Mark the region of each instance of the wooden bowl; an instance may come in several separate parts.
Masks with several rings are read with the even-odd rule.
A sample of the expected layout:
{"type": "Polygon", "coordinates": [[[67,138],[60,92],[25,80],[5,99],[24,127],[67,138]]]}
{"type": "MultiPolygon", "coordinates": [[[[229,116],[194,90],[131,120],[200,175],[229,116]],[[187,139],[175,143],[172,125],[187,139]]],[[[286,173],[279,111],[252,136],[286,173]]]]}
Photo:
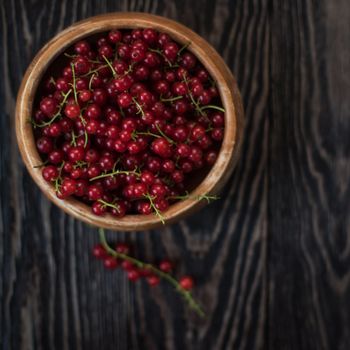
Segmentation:
{"type": "MultiPolygon", "coordinates": [[[[94,17],[78,22],[61,32],[44,46],[35,57],[26,71],[18,93],[16,108],[16,130],[17,140],[22,157],[29,172],[36,183],[50,200],[69,214],[92,225],[115,230],[126,231],[144,230],[159,227],[163,225],[160,219],[154,215],[128,215],[122,218],[115,218],[108,214],[102,217],[93,214],[90,207],[73,198],[62,200],[57,198],[53,187],[42,178],[41,169],[34,167],[42,162],[36,148],[32,127],[29,121],[31,117],[36,93],[43,76],[54,60],[76,41],[103,32],[118,28],[140,28],[151,27],[162,32],[168,33],[174,40],[183,45],[190,42],[188,49],[201,61],[216,82],[225,111],[225,128],[224,137],[217,161],[203,180],[191,193],[194,196],[206,194],[217,194],[230,177],[236,162],[242,138],[243,124],[243,111],[241,99],[234,77],[219,54],[201,37],[186,27],[174,21],[162,17],[141,13],[112,13],[94,17]]],[[[203,206],[207,202],[187,199],[171,205],[164,214],[165,222],[169,224],[179,220],[203,206]]]]}

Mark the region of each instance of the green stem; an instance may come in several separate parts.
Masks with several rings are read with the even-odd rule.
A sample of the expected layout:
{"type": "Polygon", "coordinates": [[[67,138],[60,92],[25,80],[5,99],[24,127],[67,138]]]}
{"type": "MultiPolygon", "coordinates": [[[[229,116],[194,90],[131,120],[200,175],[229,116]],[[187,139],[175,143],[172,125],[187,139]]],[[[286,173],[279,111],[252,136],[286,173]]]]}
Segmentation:
{"type": "Polygon", "coordinates": [[[76,136],[73,130],[71,133],[72,136],[71,145],[76,146],[76,136]]]}
{"type": "Polygon", "coordinates": [[[48,160],[47,160],[41,164],[33,166],[33,168],[39,168],[39,169],[45,166],[46,166],[46,165],[48,162],[48,160]]]}
{"type": "Polygon", "coordinates": [[[148,50],[152,52],[158,53],[158,54],[162,56],[167,63],[168,63],[169,67],[174,67],[174,66],[169,59],[165,56],[161,50],[157,49],[153,49],[149,48],[148,50]]]}
{"type": "Polygon", "coordinates": [[[168,199],[176,199],[180,200],[191,199],[198,201],[205,200],[209,203],[214,200],[216,200],[220,199],[220,197],[215,195],[205,195],[207,194],[201,195],[194,195],[194,196],[187,193],[186,195],[172,196],[168,197],[168,199]]]}
{"type": "Polygon", "coordinates": [[[148,132],[135,132],[132,134],[132,138],[135,137],[137,137],[139,135],[151,136],[156,138],[160,138],[163,136],[155,134],[151,132],[147,131],[148,132]]]}
{"type": "Polygon", "coordinates": [[[76,162],[73,167],[75,168],[73,169],[81,168],[87,165],[88,163],[84,161],[76,161],[76,162]]]}
{"type": "Polygon", "coordinates": [[[104,229],[99,228],[100,241],[102,245],[106,252],[115,258],[119,258],[119,259],[128,261],[132,263],[139,268],[146,269],[152,272],[159,277],[165,280],[173,286],[177,292],[179,292],[191,308],[201,317],[205,317],[205,313],[201,307],[193,298],[191,292],[183,289],[178,281],[169,274],[162,271],[150,264],[139,260],[125,254],[119,253],[113,249],[109,246],[106,240],[104,229]]]}
{"type": "Polygon", "coordinates": [[[177,54],[179,57],[181,55],[182,51],[183,51],[189,47],[189,46],[191,43],[192,42],[187,42],[186,44],[181,47],[177,54]]]}
{"type": "Polygon", "coordinates": [[[135,97],[132,98],[132,99],[136,105],[138,109],[138,112],[136,113],[141,113],[142,116],[144,116],[144,112],[141,105],[139,104],[135,97]]]}
{"type": "Polygon", "coordinates": [[[76,81],[75,70],[74,65],[75,64],[71,63],[72,74],[73,78],[73,85],[72,83],[74,94],[74,98],[77,105],[78,103],[77,94],[76,85],[76,81]]]}
{"type": "Polygon", "coordinates": [[[201,110],[210,109],[215,109],[222,112],[225,112],[225,109],[221,107],[213,105],[206,105],[202,107],[201,106],[201,110]]]}
{"type": "Polygon", "coordinates": [[[95,74],[96,73],[101,69],[108,67],[108,65],[102,65],[97,68],[93,70],[91,70],[87,73],[83,75],[82,76],[82,77],[86,77],[92,74],[95,74]]]}
{"type": "Polygon", "coordinates": [[[89,86],[88,87],[91,92],[92,90],[92,81],[95,76],[96,73],[94,72],[91,76],[89,80],[89,86]]]}
{"type": "Polygon", "coordinates": [[[76,55],[71,55],[67,53],[64,53],[64,57],[65,56],[69,58],[74,58],[78,56],[76,55]]]}
{"type": "Polygon", "coordinates": [[[169,143],[173,144],[176,144],[176,142],[174,141],[165,134],[161,129],[157,123],[155,124],[158,131],[164,139],[165,138],[169,143]]]}
{"type": "Polygon", "coordinates": [[[169,98],[165,99],[161,97],[160,100],[162,102],[171,102],[182,99],[184,97],[182,96],[175,96],[177,97],[169,98]]]}
{"type": "Polygon", "coordinates": [[[69,96],[72,91],[72,89],[71,89],[65,94],[63,94],[64,98],[59,107],[59,109],[57,113],[48,121],[40,124],[36,124],[34,121],[32,121],[33,125],[41,128],[52,124],[61,114],[61,112],[69,96]]]}
{"type": "Polygon", "coordinates": [[[112,72],[114,78],[117,74],[114,68],[109,60],[103,55],[104,60],[105,60],[112,72]]]}
{"type": "Polygon", "coordinates": [[[97,201],[101,203],[105,206],[116,209],[119,214],[120,210],[119,207],[111,203],[105,201],[101,199],[100,199],[97,201]]]}
{"type": "Polygon", "coordinates": [[[89,181],[93,181],[99,179],[107,177],[121,174],[125,174],[128,175],[133,174],[139,177],[141,174],[139,172],[135,171],[130,171],[116,170],[110,173],[101,174],[101,175],[95,177],[90,179],[89,181]]]}
{"type": "Polygon", "coordinates": [[[85,149],[88,143],[88,135],[85,129],[84,132],[84,147],[85,149]]]}
{"type": "Polygon", "coordinates": [[[158,209],[153,201],[154,197],[153,197],[148,193],[143,196],[148,199],[153,210],[154,210],[154,214],[160,219],[163,225],[165,225],[165,219],[161,212],[158,209]]]}
{"type": "Polygon", "coordinates": [[[64,167],[65,162],[63,161],[59,168],[59,174],[57,178],[56,178],[54,182],[55,190],[57,192],[61,191],[60,190],[62,178],[61,176],[63,167],[64,167]]]}

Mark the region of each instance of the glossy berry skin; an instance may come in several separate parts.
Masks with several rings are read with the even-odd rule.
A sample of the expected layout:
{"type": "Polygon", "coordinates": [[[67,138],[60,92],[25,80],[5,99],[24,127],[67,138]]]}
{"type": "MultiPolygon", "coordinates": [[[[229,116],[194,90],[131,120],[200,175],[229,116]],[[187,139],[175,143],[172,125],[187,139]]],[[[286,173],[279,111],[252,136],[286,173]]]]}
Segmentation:
{"type": "Polygon", "coordinates": [[[135,269],[133,268],[135,268],[133,263],[127,260],[123,260],[122,265],[121,264],[122,268],[126,271],[130,271],[135,269]]]}
{"type": "Polygon", "coordinates": [[[38,151],[45,154],[50,153],[53,149],[53,143],[51,139],[47,137],[43,136],[44,137],[39,138],[36,143],[38,151]]]}
{"type": "Polygon", "coordinates": [[[89,43],[87,41],[83,40],[82,40],[78,42],[74,45],[74,49],[75,51],[78,55],[87,56],[91,49],[89,43]]]}
{"type": "Polygon", "coordinates": [[[118,266],[118,262],[116,258],[109,256],[108,256],[104,259],[103,263],[105,268],[109,270],[113,270],[117,268],[118,266]]]}
{"type": "Polygon", "coordinates": [[[120,42],[122,38],[122,33],[118,30],[113,30],[109,32],[108,36],[108,40],[112,43],[114,44],[120,42]]]}
{"type": "Polygon", "coordinates": [[[64,158],[64,152],[61,150],[54,150],[48,154],[48,159],[50,162],[51,163],[56,165],[62,163],[62,162],[64,158]]]}
{"type": "Polygon", "coordinates": [[[48,182],[52,182],[52,181],[56,180],[59,174],[58,168],[52,165],[47,165],[49,166],[44,167],[42,171],[42,175],[44,179],[48,182]]]}
{"type": "Polygon", "coordinates": [[[115,248],[116,252],[122,254],[128,255],[130,252],[130,246],[128,244],[124,243],[120,243],[122,242],[118,243],[117,244],[115,248]]]}
{"type": "Polygon", "coordinates": [[[127,276],[130,281],[134,282],[136,281],[141,277],[139,271],[135,269],[132,269],[127,272],[127,276]]]}
{"type": "Polygon", "coordinates": [[[103,192],[103,190],[101,186],[95,185],[90,185],[88,188],[88,196],[90,200],[95,201],[96,201],[102,198],[103,192]]]}
{"type": "Polygon", "coordinates": [[[194,286],[194,282],[192,277],[190,276],[183,276],[179,281],[180,287],[187,291],[192,290],[194,286]]]}
{"type": "Polygon", "coordinates": [[[81,161],[84,159],[85,153],[84,148],[82,147],[74,146],[76,147],[71,147],[69,151],[68,150],[68,155],[69,159],[73,162],[81,161]]]}
{"type": "Polygon", "coordinates": [[[178,45],[174,42],[169,42],[165,44],[164,47],[163,52],[164,50],[164,55],[170,60],[172,61],[175,60],[176,57],[179,50],[178,45]]]}
{"type": "Polygon", "coordinates": [[[99,259],[103,259],[106,258],[107,254],[106,250],[104,248],[101,244],[98,244],[93,247],[92,254],[95,258],[99,259]]]}
{"type": "Polygon", "coordinates": [[[50,137],[56,138],[60,136],[62,133],[63,129],[60,123],[52,123],[49,127],[48,132],[50,137]]]}
{"type": "Polygon", "coordinates": [[[132,100],[132,98],[130,94],[126,93],[123,93],[119,95],[117,100],[118,104],[121,108],[126,108],[131,104],[132,100]]]}
{"type": "Polygon", "coordinates": [[[164,272],[167,273],[168,273],[172,272],[174,267],[172,263],[168,260],[162,260],[159,264],[159,269],[164,272]]]}
{"type": "Polygon", "coordinates": [[[64,112],[67,117],[71,119],[75,119],[79,117],[80,113],[80,107],[78,105],[74,104],[71,104],[66,106],[64,112]]]}
{"type": "Polygon", "coordinates": [[[160,281],[160,278],[159,277],[155,275],[152,275],[147,277],[147,282],[151,287],[155,287],[155,286],[159,285],[160,281]]]}
{"type": "Polygon", "coordinates": [[[50,97],[45,97],[40,103],[40,110],[47,116],[53,116],[57,110],[57,103],[54,99],[50,97]]]}
{"type": "Polygon", "coordinates": [[[65,195],[69,196],[75,193],[76,189],[76,181],[72,179],[68,178],[64,178],[61,185],[61,192],[65,195]]]}
{"type": "Polygon", "coordinates": [[[158,138],[152,142],[151,148],[153,152],[163,158],[169,158],[172,154],[171,144],[164,138],[160,137],[162,138],[158,138]]]}

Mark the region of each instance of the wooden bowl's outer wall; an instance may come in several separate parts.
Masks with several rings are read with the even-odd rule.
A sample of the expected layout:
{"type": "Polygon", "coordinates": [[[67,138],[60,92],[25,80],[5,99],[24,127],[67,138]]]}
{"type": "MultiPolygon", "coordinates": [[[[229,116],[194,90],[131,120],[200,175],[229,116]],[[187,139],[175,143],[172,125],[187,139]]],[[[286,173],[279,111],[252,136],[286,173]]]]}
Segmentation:
{"type": "MultiPolygon", "coordinates": [[[[27,168],[34,180],[49,199],[69,214],[92,225],[120,231],[140,231],[162,226],[160,219],[154,215],[129,215],[120,219],[107,215],[103,217],[94,216],[88,206],[72,198],[65,200],[61,200],[56,197],[53,187],[44,181],[41,174],[41,169],[33,167],[41,163],[41,159],[36,149],[32,126],[29,120],[31,116],[35,94],[38,86],[44,73],[57,56],[79,39],[98,33],[117,28],[139,28],[151,27],[168,34],[181,44],[191,43],[189,48],[199,59],[216,81],[225,111],[225,130],[223,143],[217,161],[202,183],[192,191],[192,195],[211,194],[218,194],[229,178],[237,160],[242,139],[243,129],[243,109],[240,94],[235,79],[219,54],[201,37],[186,27],[176,22],[163,17],[141,13],[127,12],[129,13],[111,13],[90,18],[76,23],[60,33],[44,46],[35,57],[28,68],[21,84],[17,99],[16,110],[16,134],[20,151],[27,168]]],[[[166,223],[170,224],[183,218],[203,206],[205,202],[188,199],[174,204],[164,213],[166,223]]]]}

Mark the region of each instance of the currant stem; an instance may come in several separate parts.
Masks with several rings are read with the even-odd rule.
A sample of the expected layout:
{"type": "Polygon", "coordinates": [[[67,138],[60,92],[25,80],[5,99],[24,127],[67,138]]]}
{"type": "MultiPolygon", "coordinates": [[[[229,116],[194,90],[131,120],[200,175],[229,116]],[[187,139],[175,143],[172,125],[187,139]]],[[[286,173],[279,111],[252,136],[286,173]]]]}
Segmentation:
{"type": "Polygon", "coordinates": [[[139,104],[135,97],[132,98],[133,101],[136,105],[138,109],[138,112],[136,113],[141,113],[142,116],[144,116],[144,112],[141,105],[139,104]]]}
{"type": "Polygon", "coordinates": [[[147,131],[148,132],[139,132],[133,133],[131,137],[134,138],[132,137],[137,137],[138,135],[153,136],[151,137],[161,138],[162,136],[155,134],[151,132],[147,131]]]}
{"type": "Polygon", "coordinates": [[[64,57],[65,56],[69,58],[74,58],[78,56],[73,54],[73,55],[67,53],[64,53],[64,57]]]}
{"type": "Polygon", "coordinates": [[[160,270],[154,266],[148,263],[141,261],[130,256],[125,254],[119,253],[113,249],[109,246],[106,240],[104,229],[99,228],[100,242],[104,249],[112,256],[119,259],[128,261],[132,263],[139,268],[146,269],[153,272],[154,274],[170,283],[173,287],[174,286],[176,291],[180,293],[191,308],[201,317],[205,317],[205,313],[201,307],[193,298],[191,292],[184,290],[176,279],[171,276],[171,275],[160,270]]]}
{"type": "Polygon", "coordinates": [[[63,161],[59,168],[59,174],[55,180],[54,183],[56,193],[57,192],[61,191],[60,190],[62,178],[61,177],[62,172],[65,162],[63,161]]]}
{"type": "Polygon", "coordinates": [[[190,90],[187,78],[186,78],[185,74],[183,74],[183,78],[185,83],[187,87],[188,93],[189,98],[190,96],[191,101],[198,113],[199,113],[203,116],[205,115],[202,110],[199,104],[195,100],[190,90]]]}
{"type": "Polygon", "coordinates": [[[76,84],[76,78],[74,65],[75,64],[71,63],[72,75],[73,79],[73,83],[72,85],[74,93],[74,98],[77,105],[78,103],[77,95],[76,84]]]}
{"type": "Polygon", "coordinates": [[[75,168],[73,169],[81,168],[88,164],[87,162],[83,161],[77,161],[73,167],[75,168]]]}
{"type": "Polygon", "coordinates": [[[158,209],[155,205],[154,200],[153,202],[154,197],[153,197],[148,193],[143,196],[148,199],[150,203],[151,207],[154,211],[154,213],[161,221],[164,226],[165,224],[165,219],[161,212],[158,209]]]}
{"type": "Polygon", "coordinates": [[[59,107],[59,109],[57,113],[48,121],[40,124],[36,124],[33,120],[32,122],[35,127],[39,127],[41,128],[50,125],[60,116],[61,116],[61,112],[69,96],[72,91],[72,89],[71,89],[65,94],[62,93],[62,94],[64,97],[64,98],[59,107]]]}
{"type": "Polygon", "coordinates": [[[76,146],[76,136],[73,130],[71,133],[72,136],[71,145],[76,146]]]}
{"type": "Polygon", "coordinates": [[[119,207],[111,203],[105,201],[101,199],[99,199],[98,202],[99,202],[105,206],[110,207],[116,209],[118,213],[120,212],[119,207]]]}
{"type": "Polygon", "coordinates": [[[101,69],[108,67],[108,65],[101,65],[101,66],[93,70],[91,70],[87,73],[83,75],[82,76],[82,77],[86,77],[92,74],[94,75],[96,73],[101,69]]]}
{"type": "Polygon", "coordinates": [[[169,67],[174,67],[174,66],[169,59],[165,56],[161,50],[157,49],[153,49],[149,48],[149,51],[157,53],[162,56],[167,63],[168,63],[169,67]]]}
{"type": "Polygon", "coordinates": [[[180,49],[177,54],[179,56],[181,55],[182,51],[183,51],[188,48],[191,43],[190,41],[188,42],[180,48],[180,49]]]}
{"type": "Polygon", "coordinates": [[[161,129],[157,123],[156,122],[156,127],[161,136],[166,139],[169,143],[174,144],[176,144],[176,142],[174,141],[165,134],[161,129]]]}
{"type": "Polygon", "coordinates": [[[160,101],[163,102],[171,102],[182,99],[184,97],[182,96],[175,96],[177,97],[169,98],[164,98],[160,97],[160,101]]]}
{"type": "Polygon", "coordinates": [[[181,200],[190,199],[196,200],[198,201],[205,200],[209,203],[212,201],[220,199],[220,197],[215,195],[206,195],[208,194],[200,195],[195,195],[193,196],[187,193],[186,195],[173,196],[167,197],[170,199],[177,199],[181,200]]]}
{"type": "Polygon", "coordinates": [[[121,174],[125,174],[128,175],[133,174],[137,176],[137,177],[141,176],[141,174],[135,170],[136,171],[131,171],[115,170],[114,172],[102,174],[93,178],[89,179],[89,181],[93,181],[98,179],[107,177],[121,174]]]}
{"type": "Polygon", "coordinates": [[[84,147],[85,149],[88,143],[88,135],[85,129],[84,132],[84,147]]]}
{"type": "Polygon", "coordinates": [[[45,166],[48,162],[48,160],[46,160],[46,161],[41,164],[39,164],[32,167],[34,168],[39,168],[39,169],[45,166]]]}
{"type": "Polygon", "coordinates": [[[201,108],[202,111],[206,109],[215,109],[222,112],[225,112],[225,109],[221,107],[214,105],[206,105],[202,107],[201,108]]]}
{"type": "Polygon", "coordinates": [[[103,55],[103,57],[107,64],[111,70],[113,75],[114,78],[117,74],[114,68],[109,60],[103,55]]]}
{"type": "Polygon", "coordinates": [[[96,74],[96,72],[93,72],[93,73],[90,78],[89,81],[89,86],[88,87],[91,92],[92,90],[92,81],[96,74]]]}

